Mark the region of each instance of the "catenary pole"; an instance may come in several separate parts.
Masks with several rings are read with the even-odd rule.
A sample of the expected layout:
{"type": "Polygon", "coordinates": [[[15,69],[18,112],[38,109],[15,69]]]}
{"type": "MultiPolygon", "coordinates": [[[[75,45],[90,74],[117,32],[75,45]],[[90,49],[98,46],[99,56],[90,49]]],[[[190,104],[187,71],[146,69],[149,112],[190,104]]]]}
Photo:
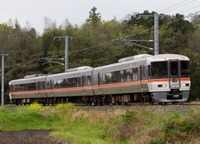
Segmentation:
{"type": "Polygon", "coordinates": [[[5,56],[8,56],[8,54],[0,54],[2,58],[2,62],[1,73],[1,104],[3,107],[4,103],[4,62],[5,56]]]}
{"type": "Polygon", "coordinates": [[[71,41],[72,37],[66,36],[56,36],[55,35],[54,40],[59,39],[60,40],[64,38],[65,40],[65,72],[66,72],[68,68],[68,62],[69,64],[68,60],[69,62],[68,57],[68,50],[69,42],[69,38],[71,41]]]}
{"type": "Polygon", "coordinates": [[[65,73],[67,71],[68,67],[68,41],[69,37],[67,36],[65,36],[65,73]]]}
{"type": "Polygon", "coordinates": [[[160,54],[159,53],[159,14],[155,12],[154,15],[154,55],[160,54]]]}
{"type": "Polygon", "coordinates": [[[154,17],[154,55],[160,54],[159,53],[159,14],[156,12],[154,12],[154,15],[138,15],[140,16],[137,18],[145,17],[143,18],[154,17]]]}

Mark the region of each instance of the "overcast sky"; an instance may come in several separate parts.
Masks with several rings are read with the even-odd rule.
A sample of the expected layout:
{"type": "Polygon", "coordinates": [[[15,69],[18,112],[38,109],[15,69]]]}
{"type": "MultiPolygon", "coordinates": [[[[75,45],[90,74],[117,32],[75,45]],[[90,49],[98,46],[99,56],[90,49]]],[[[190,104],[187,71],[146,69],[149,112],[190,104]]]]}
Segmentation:
{"type": "Polygon", "coordinates": [[[26,26],[27,20],[31,26],[35,28],[37,32],[41,34],[44,28],[44,18],[47,17],[57,22],[57,26],[63,25],[67,18],[70,23],[75,24],[82,25],[89,16],[89,12],[94,5],[97,9],[97,12],[101,13],[102,20],[106,20],[105,21],[113,19],[115,16],[119,20],[124,19],[128,14],[132,14],[136,12],[143,12],[144,10],[155,11],[159,13],[172,14],[180,13],[186,15],[196,12],[200,10],[200,0],[0,0],[1,4],[0,5],[0,23],[8,22],[9,19],[13,20],[17,19],[22,27],[26,26]]]}

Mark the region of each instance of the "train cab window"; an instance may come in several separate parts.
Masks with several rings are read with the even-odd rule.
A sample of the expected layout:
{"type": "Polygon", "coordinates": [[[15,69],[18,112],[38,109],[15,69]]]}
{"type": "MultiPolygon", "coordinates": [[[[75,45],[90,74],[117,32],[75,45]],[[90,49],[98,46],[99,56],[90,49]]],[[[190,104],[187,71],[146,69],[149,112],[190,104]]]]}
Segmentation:
{"type": "Polygon", "coordinates": [[[178,62],[176,61],[174,62],[170,62],[170,74],[173,75],[178,75],[178,62]]]}
{"type": "Polygon", "coordinates": [[[189,61],[182,61],[180,62],[181,64],[181,77],[189,77],[190,76],[189,65],[189,61]]]}
{"type": "Polygon", "coordinates": [[[167,66],[167,62],[152,62],[151,65],[151,77],[154,78],[166,78],[168,73],[167,66]]]}

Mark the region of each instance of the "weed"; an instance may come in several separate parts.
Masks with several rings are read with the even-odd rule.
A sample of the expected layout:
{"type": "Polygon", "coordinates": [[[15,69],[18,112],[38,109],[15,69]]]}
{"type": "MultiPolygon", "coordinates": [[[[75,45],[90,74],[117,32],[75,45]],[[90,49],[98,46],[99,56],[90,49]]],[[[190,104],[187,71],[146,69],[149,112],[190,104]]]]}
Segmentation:
{"type": "Polygon", "coordinates": [[[37,103],[32,103],[34,104],[30,104],[30,106],[28,108],[31,110],[39,110],[43,107],[41,105],[37,103]]]}
{"type": "Polygon", "coordinates": [[[73,108],[75,107],[75,104],[73,103],[66,103],[64,104],[58,104],[56,105],[56,109],[60,109],[73,108]]]}

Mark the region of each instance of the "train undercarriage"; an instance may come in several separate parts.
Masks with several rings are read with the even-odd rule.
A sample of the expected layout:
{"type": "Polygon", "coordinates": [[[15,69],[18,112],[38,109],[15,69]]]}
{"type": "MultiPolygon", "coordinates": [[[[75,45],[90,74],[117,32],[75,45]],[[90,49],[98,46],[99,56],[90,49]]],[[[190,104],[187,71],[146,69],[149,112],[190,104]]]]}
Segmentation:
{"type": "Polygon", "coordinates": [[[38,103],[44,105],[53,105],[61,103],[70,103],[68,102],[74,103],[78,105],[80,104],[89,105],[127,105],[130,103],[149,103],[153,104],[152,98],[150,93],[136,93],[138,94],[133,94],[115,95],[105,95],[89,96],[63,97],[58,97],[40,98],[36,98],[18,99],[13,99],[11,100],[13,104],[20,105],[25,105],[34,103],[38,103]]]}

